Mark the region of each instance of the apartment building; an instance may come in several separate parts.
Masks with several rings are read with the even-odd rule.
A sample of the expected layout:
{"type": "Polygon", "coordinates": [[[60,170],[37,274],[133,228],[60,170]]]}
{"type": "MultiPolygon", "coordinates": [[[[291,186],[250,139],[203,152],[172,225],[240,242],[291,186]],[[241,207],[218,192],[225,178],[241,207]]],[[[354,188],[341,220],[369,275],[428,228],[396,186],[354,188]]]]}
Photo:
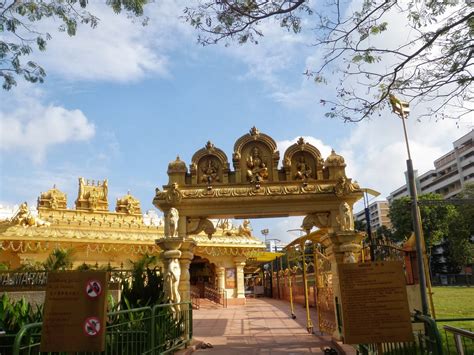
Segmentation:
{"type": "MultiPolygon", "coordinates": [[[[454,196],[461,191],[466,182],[474,182],[474,129],[470,132],[453,142],[453,150],[447,153],[434,161],[434,168],[419,176],[415,172],[417,191],[420,195],[431,192],[441,194],[445,198],[449,198],[454,196]]],[[[406,184],[390,193],[387,199],[389,203],[398,198],[410,195],[406,184]]]]}
{"type": "MultiPolygon", "coordinates": [[[[385,200],[381,201],[376,201],[370,204],[369,205],[370,226],[373,231],[382,226],[386,226],[387,228],[391,228],[391,224],[390,219],[388,216],[389,210],[389,205],[388,201],[385,200]]],[[[356,221],[360,221],[366,223],[365,209],[357,213],[356,213],[354,217],[356,221]]]]}

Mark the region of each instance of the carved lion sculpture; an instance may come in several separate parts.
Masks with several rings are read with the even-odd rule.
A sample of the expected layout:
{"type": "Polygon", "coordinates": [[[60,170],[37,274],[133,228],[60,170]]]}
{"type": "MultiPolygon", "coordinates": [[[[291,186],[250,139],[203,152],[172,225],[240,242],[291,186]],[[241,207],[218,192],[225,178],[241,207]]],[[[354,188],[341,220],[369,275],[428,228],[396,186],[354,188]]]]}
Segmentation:
{"type": "Polygon", "coordinates": [[[338,219],[339,224],[342,231],[348,231],[353,230],[353,219],[350,206],[347,202],[344,202],[340,204],[339,211],[340,213],[338,219]]]}
{"type": "Polygon", "coordinates": [[[166,216],[165,223],[169,224],[168,225],[169,235],[171,237],[177,237],[178,235],[178,226],[179,214],[177,209],[172,207],[166,216]]]}

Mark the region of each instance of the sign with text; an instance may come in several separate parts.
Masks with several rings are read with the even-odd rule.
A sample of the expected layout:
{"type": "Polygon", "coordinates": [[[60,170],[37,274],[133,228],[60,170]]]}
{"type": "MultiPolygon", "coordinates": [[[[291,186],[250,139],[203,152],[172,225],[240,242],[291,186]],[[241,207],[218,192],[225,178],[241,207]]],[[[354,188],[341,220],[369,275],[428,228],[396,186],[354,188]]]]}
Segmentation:
{"type": "Polygon", "coordinates": [[[40,352],[64,352],[87,351],[93,352],[105,350],[106,300],[108,284],[108,276],[106,271],[68,271],[64,272],[49,272],[44,309],[44,316],[42,330],[40,352]]]}
{"type": "Polygon", "coordinates": [[[26,272],[6,271],[0,271],[0,292],[29,291],[44,291],[46,287],[47,281],[47,272],[41,271],[26,272]]]}
{"type": "Polygon", "coordinates": [[[402,263],[398,261],[382,261],[384,262],[339,264],[338,268],[340,280],[341,297],[344,333],[344,342],[350,344],[368,343],[399,342],[413,341],[413,336],[405,280],[402,263]]]}

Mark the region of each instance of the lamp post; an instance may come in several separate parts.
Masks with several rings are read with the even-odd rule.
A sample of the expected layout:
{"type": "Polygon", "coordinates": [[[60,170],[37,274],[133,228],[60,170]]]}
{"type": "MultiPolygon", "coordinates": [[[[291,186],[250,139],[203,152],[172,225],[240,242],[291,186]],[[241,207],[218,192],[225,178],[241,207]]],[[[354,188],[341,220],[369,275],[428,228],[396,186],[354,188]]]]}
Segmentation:
{"type": "Polygon", "coordinates": [[[261,233],[264,237],[265,243],[265,246],[267,241],[267,236],[269,233],[269,229],[263,229],[262,231],[261,229],[261,233]]]}
{"type": "Polygon", "coordinates": [[[389,99],[393,112],[400,116],[402,121],[405,140],[408,155],[407,166],[407,176],[410,193],[413,224],[416,243],[417,262],[420,285],[420,289],[422,308],[422,312],[425,316],[429,314],[426,285],[426,281],[423,258],[421,222],[420,214],[417,199],[417,195],[416,186],[408,139],[405,120],[410,111],[408,103],[397,99],[394,95],[390,94],[389,99]]]}

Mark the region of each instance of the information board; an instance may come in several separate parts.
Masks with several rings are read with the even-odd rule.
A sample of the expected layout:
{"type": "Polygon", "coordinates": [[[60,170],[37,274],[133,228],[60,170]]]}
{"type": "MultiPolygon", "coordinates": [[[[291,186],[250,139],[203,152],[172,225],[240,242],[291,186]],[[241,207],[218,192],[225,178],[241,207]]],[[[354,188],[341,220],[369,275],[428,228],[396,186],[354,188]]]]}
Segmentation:
{"type": "Polygon", "coordinates": [[[228,289],[232,289],[236,288],[236,269],[234,268],[229,268],[225,269],[225,288],[228,289]]]}
{"type": "Polygon", "coordinates": [[[402,263],[398,261],[383,261],[385,262],[339,264],[338,268],[340,280],[342,312],[343,318],[344,342],[350,344],[368,343],[399,342],[413,341],[413,336],[405,280],[402,263]]]}
{"type": "Polygon", "coordinates": [[[63,272],[49,272],[44,307],[44,316],[42,330],[40,352],[105,351],[106,300],[108,287],[108,276],[106,271],[67,271],[63,272]]]}

